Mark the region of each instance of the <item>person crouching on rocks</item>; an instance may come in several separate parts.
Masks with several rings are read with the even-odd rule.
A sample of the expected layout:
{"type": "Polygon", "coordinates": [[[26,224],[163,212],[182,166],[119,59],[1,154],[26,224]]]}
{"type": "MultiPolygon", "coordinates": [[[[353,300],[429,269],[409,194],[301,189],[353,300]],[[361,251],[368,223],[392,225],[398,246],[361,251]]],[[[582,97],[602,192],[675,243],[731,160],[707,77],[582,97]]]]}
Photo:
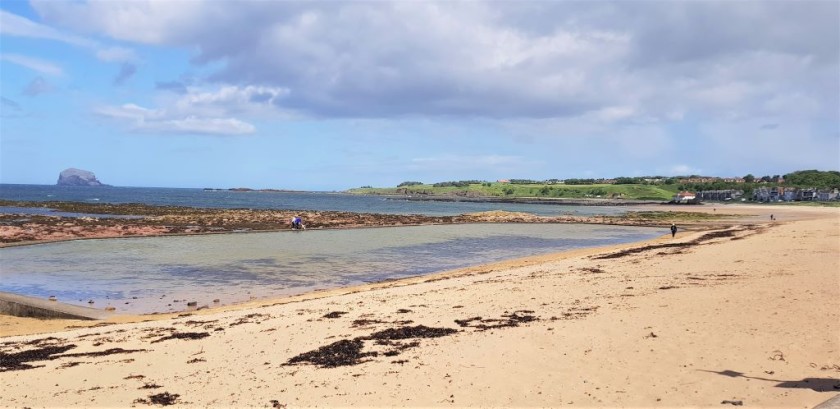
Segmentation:
{"type": "Polygon", "coordinates": [[[298,230],[303,229],[303,227],[302,222],[300,217],[297,216],[292,219],[291,226],[294,229],[298,230]]]}

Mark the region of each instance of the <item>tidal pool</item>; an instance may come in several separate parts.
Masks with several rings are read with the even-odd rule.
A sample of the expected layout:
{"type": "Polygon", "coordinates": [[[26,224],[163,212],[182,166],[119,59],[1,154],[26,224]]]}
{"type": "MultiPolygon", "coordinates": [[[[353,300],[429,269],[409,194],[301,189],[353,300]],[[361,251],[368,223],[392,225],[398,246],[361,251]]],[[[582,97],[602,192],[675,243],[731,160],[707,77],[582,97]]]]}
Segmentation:
{"type": "Polygon", "coordinates": [[[467,224],[453,225],[323,230],[166,237],[84,240],[0,249],[0,291],[46,298],[53,295],[62,302],[99,308],[111,306],[124,313],[148,313],[186,310],[188,302],[197,302],[198,307],[242,302],[250,299],[290,295],[311,291],[413,276],[502,260],[579,248],[646,240],[663,234],[662,230],[649,228],[567,224],[467,224]]]}

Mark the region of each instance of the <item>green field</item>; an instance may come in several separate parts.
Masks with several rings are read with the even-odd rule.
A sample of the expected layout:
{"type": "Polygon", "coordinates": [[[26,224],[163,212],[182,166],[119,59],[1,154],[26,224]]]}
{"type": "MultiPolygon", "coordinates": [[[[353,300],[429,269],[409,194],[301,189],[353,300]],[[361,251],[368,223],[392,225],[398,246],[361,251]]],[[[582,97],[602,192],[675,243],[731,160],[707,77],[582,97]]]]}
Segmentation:
{"type": "Polygon", "coordinates": [[[413,195],[475,197],[522,198],[590,199],[615,199],[669,201],[677,190],[676,185],[604,184],[582,185],[546,184],[518,184],[491,182],[470,184],[462,187],[451,186],[439,187],[424,184],[407,186],[396,188],[376,188],[368,187],[351,189],[347,192],[361,194],[398,195],[413,195]]]}

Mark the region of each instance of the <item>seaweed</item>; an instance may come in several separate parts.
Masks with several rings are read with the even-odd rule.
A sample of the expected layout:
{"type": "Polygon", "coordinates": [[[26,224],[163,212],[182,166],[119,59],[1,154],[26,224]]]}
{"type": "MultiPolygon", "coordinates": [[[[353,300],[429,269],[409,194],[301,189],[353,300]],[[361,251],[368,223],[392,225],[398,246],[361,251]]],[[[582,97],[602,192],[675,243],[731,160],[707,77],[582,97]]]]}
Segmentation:
{"type": "Polygon", "coordinates": [[[320,347],[316,350],[304,353],[289,359],[287,365],[302,363],[309,363],[324,368],[332,368],[342,366],[356,365],[363,362],[362,358],[373,356],[377,356],[377,352],[371,352],[363,353],[364,342],[359,338],[350,340],[341,340],[325,346],[320,347]]]}
{"type": "Polygon", "coordinates": [[[150,395],[148,399],[139,398],[134,401],[134,403],[141,403],[149,405],[154,404],[164,406],[172,405],[178,402],[180,395],[178,394],[171,394],[167,392],[163,392],[155,395],[150,395]]]}
{"type": "Polygon", "coordinates": [[[77,346],[73,344],[62,346],[50,346],[24,351],[13,353],[8,353],[0,352],[0,372],[31,369],[40,367],[27,364],[30,362],[51,360],[56,358],[55,355],[63,353],[77,346]]]}
{"type": "Polygon", "coordinates": [[[458,332],[458,330],[449,328],[434,328],[421,325],[412,327],[393,328],[376,332],[368,336],[340,340],[312,351],[300,354],[288,360],[284,365],[291,365],[303,363],[309,363],[324,368],[355,365],[366,362],[365,358],[379,356],[379,351],[363,352],[365,341],[374,340],[377,345],[384,345],[394,347],[382,354],[386,356],[395,356],[405,349],[417,347],[421,344],[417,341],[407,343],[393,342],[397,340],[423,338],[434,338],[446,336],[458,332]]]}
{"type": "Polygon", "coordinates": [[[664,244],[650,245],[622,250],[614,253],[610,253],[592,258],[598,260],[622,258],[629,255],[641,253],[646,251],[667,248],[683,248],[692,246],[697,243],[687,242],[685,243],[668,243],[664,244]]]}
{"type": "MultiPolygon", "coordinates": [[[[760,231],[753,226],[747,226],[739,229],[731,229],[719,230],[706,233],[695,239],[687,242],[677,243],[669,243],[649,245],[627,249],[616,252],[594,257],[592,258],[596,260],[621,258],[629,255],[636,254],[652,250],[665,249],[681,249],[704,244],[709,241],[718,238],[726,238],[739,239],[734,235],[739,232],[760,231]]],[[[660,251],[659,255],[666,255],[668,254],[660,251]]]]}
{"type": "Polygon", "coordinates": [[[121,348],[112,348],[103,351],[99,351],[82,353],[77,353],[58,355],[53,358],[70,357],[95,357],[112,355],[117,354],[122,354],[138,352],[144,352],[148,350],[142,349],[129,350],[121,348]]]}
{"type": "Polygon", "coordinates": [[[458,330],[449,328],[433,328],[420,325],[412,327],[405,327],[388,329],[374,333],[362,339],[389,340],[396,340],[414,338],[435,338],[450,335],[459,331],[458,330]]]}
{"type": "Polygon", "coordinates": [[[362,319],[357,319],[352,322],[352,327],[357,327],[368,326],[372,324],[376,324],[383,323],[385,322],[380,320],[362,319]]]}
{"type": "Polygon", "coordinates": [[[520,324],[538,320],[537,316],[531,315],[534,312],[530,310],[521,310],[503,314],[500,319],[485,319],[479,316],[461,320],[455,320],[455,323],[462,327],[469,328],[473,328],[479,331],[484,331],[492,329],[511,327],[516,327],[520,324]]]}
{"type": "Polygon", "coordinates": [[[334,318],[338,318],[346,314],[347,314],[347,312],[339,311],[333,311],[323,316],[323,318],[334,319],[334,318]]]}
{"type": "Polygon", "coordinates": [[[151,343],[156,343],[172,339],[189,339],[193,340],[197,339],[201,339],[209,336],[210,334],[206,332],[186,332],[182,333],[174,333],[171,335],[157,339],[158,340],[151,341],[151,343]]]}

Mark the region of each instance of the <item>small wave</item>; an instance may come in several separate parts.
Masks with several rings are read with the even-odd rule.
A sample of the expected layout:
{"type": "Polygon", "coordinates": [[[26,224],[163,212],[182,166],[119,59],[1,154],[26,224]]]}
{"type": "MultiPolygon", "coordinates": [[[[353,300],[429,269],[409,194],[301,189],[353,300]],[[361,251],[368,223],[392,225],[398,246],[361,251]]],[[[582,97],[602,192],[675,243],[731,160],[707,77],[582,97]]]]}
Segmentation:
{"type": "Polygon", "coordinates": [[[100,201],[100,199],[98,198],[91,198],[93,199],[89,199],[89,201],[100,201]]]}

